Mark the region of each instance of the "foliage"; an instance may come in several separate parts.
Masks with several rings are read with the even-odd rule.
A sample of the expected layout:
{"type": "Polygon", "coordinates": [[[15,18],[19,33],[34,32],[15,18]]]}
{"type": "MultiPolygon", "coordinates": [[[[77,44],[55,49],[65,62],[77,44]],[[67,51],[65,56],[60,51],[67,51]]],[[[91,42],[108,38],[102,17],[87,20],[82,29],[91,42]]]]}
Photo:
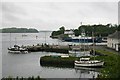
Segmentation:
{"type": "Polygon", "coordinates": [[[77,29],[74,30],[75,36],[79,36],[80,35],[80,31],[77,29]]]}
{"type": "Polygon", "coordinates": [[[109,24],[105,25],[100,24],[98,25],[83,25],[79,26],[77,33],[75,30],[75,34],[78,34],[78,31],[80,35],[82,31],[82,29],[85,29],[85,32],[87,36],[92,36],[92,33],[93,31],[95,36],[100,36],[104,37],[109,35],[110,34],[114,33],[117,29],[117,25],[113,25],[109,24]]]}
{"type": "Polygon", "coordinates": [[[2,31],[2,33],[38,33],[38,30],[32,28],[26,29],[28,28],[3,28],[2,31]]]}
{"type": "Polygon", "coordinates": [[[118,79],[120,78],[120,67],[119,69],[120,61],[120,56],[117,52],[115,53],[110,52],[103,50],[97,50],[97,52],[99,52],[108,56],[99,56],[95,57],[95,59],[102,60],[105,62],[104,68],[101,69],[101,73],[103,73],[98,77],[101,78],[116,78],[113,80],[118,79]]]}
{"type": "Polygon", "coordinates": [[[65,28],[63,25],[62,27],[60,27],[58,31],[53,31],[51,35],[52,36],[57,36],[63,34],[64,34],[65,28]]]}
{"type": "Polygon", "coordinates": [[[120,31],[120,24],[118,27],[118,31],[120,31]]]}
{"type": "Polygon", "coordinates": [[[63,34],[65,30],[65,27],[63,26],[59,28],[59,31],[63,34]]]}
{"type": "Polygon", "coordinates": [[[40,58],[40,64],[44,66],[45,65],[54,66],[59,67],[57,66],[62,67],[69,67],[73,68],[74,66],[74,61],[79,58],[73,57],[66,58],[62,58],[59,56],[44,56],[40,58]],[[57,64],[57,65],[56,66],[56,64],[57,64]]]}
{"type": "MultiPolygon", "coordinates": [[[[77,28],[79,29],[74,29],[75,36],[77,36],[81,35],[82,31],[83,33],[83,28],[85,30],[86,36],[92,36],[92,32],[94,32],[94,35],[97,36],[105,37],[109,35],[110,34],[114,33],[116,30],[120,30],[120,27],[116,25],[107,24],[105,25],[100,24],[96,25],[97,24],[93,25],[82,25],[77,28]]],[[[65,27],[61,27],[61,29],[60,27],[58,31],[53,31],[51,35],[52,36],[57,36],[63,34],[65,30],[65,27]]]]}

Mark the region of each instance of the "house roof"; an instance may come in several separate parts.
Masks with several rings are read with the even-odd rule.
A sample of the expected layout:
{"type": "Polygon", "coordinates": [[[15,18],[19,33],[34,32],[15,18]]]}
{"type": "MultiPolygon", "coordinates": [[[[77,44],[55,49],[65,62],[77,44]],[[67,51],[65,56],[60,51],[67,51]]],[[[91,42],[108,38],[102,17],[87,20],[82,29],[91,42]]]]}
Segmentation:
{"type": "Polygon", "coordinates": [[[118,31],[114,32],[114,33],[109,35],[108,38],[120,39],[120,31],[118,31]]]}

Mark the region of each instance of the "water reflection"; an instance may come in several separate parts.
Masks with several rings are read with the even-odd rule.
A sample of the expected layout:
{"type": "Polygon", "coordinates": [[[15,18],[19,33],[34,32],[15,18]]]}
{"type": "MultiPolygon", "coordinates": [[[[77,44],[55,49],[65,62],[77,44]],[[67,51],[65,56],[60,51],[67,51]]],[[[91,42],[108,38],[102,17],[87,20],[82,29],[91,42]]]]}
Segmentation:
{"type": "Polygon", "coordinates": [[[74,68],[76,73],[79,73],[79,78],[97,78],[100,73],[98,71],[100,70],[97,68],[92,68],[80,67],[75,66],[74,68]]]}
{"type": "MultiPolygon", "coordinates": [[[[68,69],[68,73],[69,71],[70,70],[75,73],[77,77],[75,77],[80,79],[83,78],[97,78],[100,73],[99,72],[100,69],[98,68],[93,68],[79,67],[75,66],[73,67],[65,66],[51,65],[45,65],[41,64],[43,65],[39,64],[44,68],[53,70],[51,69],[60,69],[62,72],[64,69],[68,69]]],[[[75,75],[74,74],[74,76],[75,76],[75,75]]]]}

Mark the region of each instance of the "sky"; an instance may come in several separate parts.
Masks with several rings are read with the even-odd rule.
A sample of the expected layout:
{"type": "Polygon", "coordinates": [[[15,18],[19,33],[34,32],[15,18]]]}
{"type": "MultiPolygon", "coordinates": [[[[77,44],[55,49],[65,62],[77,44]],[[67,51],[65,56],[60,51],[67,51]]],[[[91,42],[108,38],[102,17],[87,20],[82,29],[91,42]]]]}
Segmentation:
{"type": "Polygon", "coordinates": [[[118,3],[116,2],[2,2],[2,24],[1,28],[14,27],[16,27],[35,28],[39,30],[58,30],[61,26],[65,26],[66,29],[74,29],[78,28],[81,24],[80,24],[82,21],[82,24],[106,24],[110,23],[113,24],[117,24],[118,22],[118,3]]]}

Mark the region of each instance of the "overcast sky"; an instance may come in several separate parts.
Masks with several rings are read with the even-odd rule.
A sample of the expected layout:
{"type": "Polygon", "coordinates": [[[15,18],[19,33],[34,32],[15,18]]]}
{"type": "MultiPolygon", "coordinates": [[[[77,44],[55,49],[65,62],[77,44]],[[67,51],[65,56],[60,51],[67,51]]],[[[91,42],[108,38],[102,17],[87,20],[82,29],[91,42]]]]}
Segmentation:
{"type": "Polygon", "coordinates": [[[81,21],[84,24],[100,24],[98,23],[105,24],[109,23],[116,24],[117,24],[118,20],[118,3],[116,2],[2,2],[2,28],[9,27],[22,27],[31,28],[35,28],[39,30],[58,30],[61,26],[65,26],[65,28],[69,29],[78,28],[78,27],[80,24],[81,21]]]}

